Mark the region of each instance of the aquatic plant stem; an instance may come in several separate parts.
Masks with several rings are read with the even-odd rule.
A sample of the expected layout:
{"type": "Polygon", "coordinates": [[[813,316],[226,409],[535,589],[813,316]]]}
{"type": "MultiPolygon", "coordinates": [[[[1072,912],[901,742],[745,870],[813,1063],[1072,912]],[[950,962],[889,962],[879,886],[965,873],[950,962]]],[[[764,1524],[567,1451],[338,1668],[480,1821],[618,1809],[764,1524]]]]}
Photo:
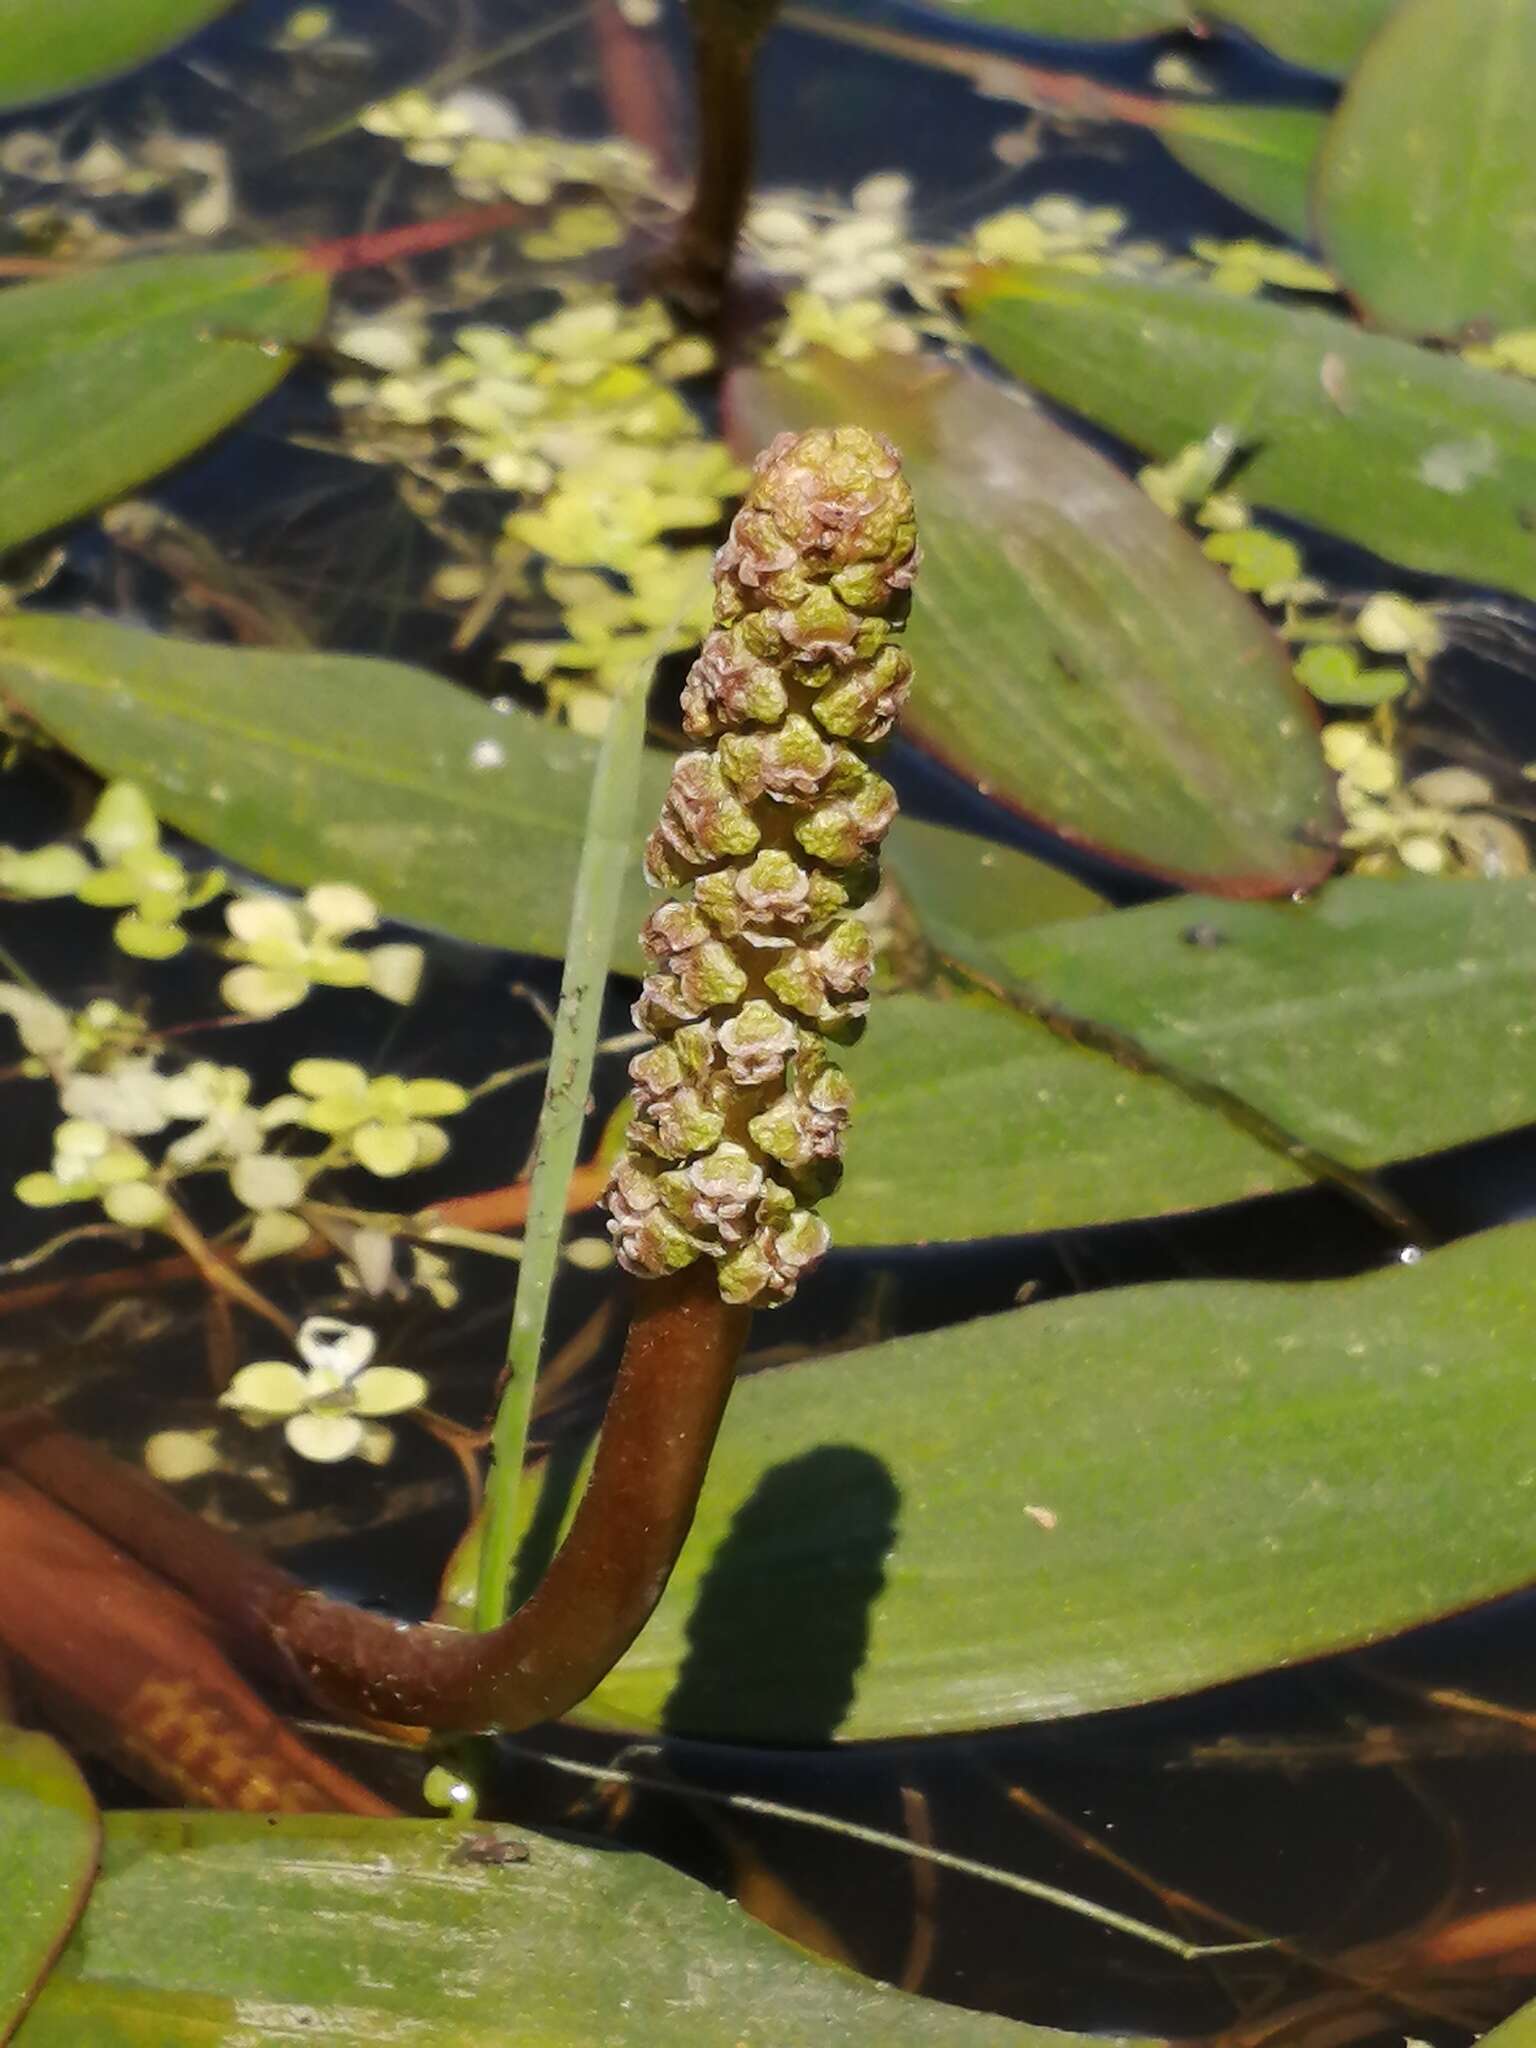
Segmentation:
{"type": "Polygon", "coordinates": [[[697,176],[692,201],[678,228],[667,266],[667,283],[678,300],[701,320],[713,321],[720,313],[751,188],[754,120],[752,78],[757,42],[744,44],[699,22],[695,38],[695,87],[699,141],[697,176]]]}
{"type": "Polygon", "coordinates": [[[699,1266],[638,1288],[634,1315],[589,1480],[567,1537],[535,1593],[500,1628],[482,1633],[400,1621],[328,1598],[183,1509],[150,1481],[66,1433],[45,1411],[0,1421],[0,1455],[35,1486],[195,1599],[206,1614],[270,1667],[273,1657],[329,1710],[379,1721],[457,1731],[480,1728],[519,1729],[564,1712],[587,1696],[637,1636],[658,1600],[689,1529],[750,1320],[749,1310],[720,1301],[711,1267],[699,1266]]]}
{"type": "Polygon", "coordinates": [[[492,1462],[486,1485],[476,1597],[476,1626],[492,1630],[506,1619],[527,1439],[566,1211],[566,1193],[577,1159],[637,807],[646,719],[648,669],[633,676],[612,709],[593,774],[530,1183],[528,1213],[499,1402],[492,1434],[492,1462]]]}

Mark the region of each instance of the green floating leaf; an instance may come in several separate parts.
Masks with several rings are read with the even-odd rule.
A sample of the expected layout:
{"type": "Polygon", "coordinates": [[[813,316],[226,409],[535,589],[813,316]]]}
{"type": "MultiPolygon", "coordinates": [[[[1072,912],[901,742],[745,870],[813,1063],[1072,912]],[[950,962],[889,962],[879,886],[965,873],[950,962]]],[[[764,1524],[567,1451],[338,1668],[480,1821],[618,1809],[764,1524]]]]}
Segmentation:
{"type": "Polygon", "coordinates": [[[1536,596],[1536,544],[1530,510],[1536,503],[1536,390],[1517,381],[1358,327],[1324,312],[1228,295],[1196,286],[1089,276],[1045,266],[979,269],[962,295],[971,330],[992,356],[1021,378],[1147,453],[1166,460],[1226,421],[1236,425],[1251,455],[1240,475],[1244,498],[1334,532],[1404,566],[1536,596]]]}
{"type": "Polygon", "coordinates": [[[17,2038],[17,2048],[231,2048],[243,2043],[305,2039],[325,2048],[368,2048],[384,2040],[428,2048],[823,2048],[821,2044],[965,2044],[965,2048],[1086,2048],[1082,2039],[956,2010],[883,1988],[809,1956],[747,1918],[738,1908],[654,1861],[536,1836],[518,1841],[507,1828],[465,1829],[448,1823],[147,1813],[110,1816],[101,1876],[84,1922],[17,2038]]]}
{"type": "Polygon", "coordinates": [[[1029,36],[1061,37],[1077,41],[1121,41],[1210,24],[1238,26],[1281,58],[1300,67],[1336,75],[1348,72],[1396,0],[1214,0],[1214,4],[1182,4],[1182,0],[933,0],[943,12],[1029,36]]]}
{"type": "Polygon", "coordinates": [[[925,563],[907,638],[918,676],[905,728],[995,796],[1077,841],[1145,870],[1235,895],[1281,894],[1312,884],[1327,870],[1334,819],[1331,781],[1316,740],[1315,719],[1270,628],[1143,493],[1021,395],[965,368],[897,359],[855,364],[821,356],[802,373],[745,373],[732,395],[742,440],[760,446],[777,428],[846,419],[886,433],[900,448],[919,508],[925,563]]]}
{"type": "Polygon", "coordinates": [[[1326,116],[1308,109],[1241,105],[1191,100],[1165,101],[1152,125],[1171,154],[1191,172],[1230,200],[1299,241],[1310,240],[1309,191],[1313,168],[1327,127],[1326,116]]]}
{"type": "Polygon", "coordinates": [[[905,819],[890,848],[889,865],[928,942],[948,955],[962,955],[965,947],[981,948],[1034,925],[1078,918],[1109,908],[1103,899],[1079,880],[1011,848],[951,828],[905,819]]]}
{"type": "Polygon", "coordinates": [[[1214,4],[1198,9],[1204,19],[1241,28],[1276,55],[1301,68],[1342,76],[1352,68],[1399,0],[1214,0],[1214,4]]]}
{"type": "MultiPolygon", "coordinates": [[[[429,672],[377,659],[208,646],[115,625],[37,612],[0,614],[0,689],[104,776],[129,777],[144,787],[160,817],[236,862],[291,887],[340,878],[364,887],[389,914],[477,942],[528,953],[563,954],[597,747],[550,721],[516,710],[501,715],[429,672]]],[[[1060,916],[1089,906],[1075,885],[1021,855],[928,827],[928,848],[956,839],[996,855],[1013,899],[1048,890],[1060,916]]],[[[638,927],[656,899],[639,872],[643,833],[637,830],[625,869],[616,970],[642,971],[638,927]]],[[[654,751],[644,759],[639,804],[646,831],[661,803],[670,763],[654,751]]],[[[912,826],[898,820],[891,848],[903,860],[912,826]]]]}
{"type": "MultiPolygon", "coordinates": [[[[934,937],[953,956],[995,982],[1025,987],[1040,1003],[1121,1033],[1192,1080],[1227,1090],[1303,1142],[1359,1171],[1470,1141],[1536,1120],[1536,1023],[1528,993],[1536,977],[1536,883],[1358,878],[1335,881],[1304,905],[1259,906],[1186,899],[1011,934],[940,915],[934,937]]],[[[1154,1073],[1136,1073],[996,1004],[882,998],[847,1063],[860,1093],[846,1176],[836,1200],[836,1239],[844,1245],[950,1240],[1057,1229],[1189,1209],[1307,1184],[1299,1165],[1154,1073]]]]}
{"type": "Polygon", "coordinates": [[[0,1898],[4,1903],[4,1933],[0,1940],[0,2043],[9,2042],[80,1915],[95,1879],[100,1842],[100,1819],[88,1789],[68,1754],[48,1737],[0,1724],[0,1898]]]}
{"type": "Polygon", "coordinates": [[[51,7],[36,0],[0,0],[0,111],[64,95],[125,72],[176,44],[229,8],[233,0],[63,0],[51,7]]]}
{"type": "MultiPolygon", "coordinates": [[[[276,343],[313,338],[325,317],[329,283],[296,249],[271,248],[234,254],[201,254],[136,260],[0,291],[0,525],[0,552],[110,501],[193,452],[246,411],[282,378],[291,359],[276,343]]],[[[52,25],[58,14],[46,7],[34,10],[52,25]]]]}
{"type": "Polygon", "coordinates": [[[1333,120],[1318,171],[1314,210],[1321,240],[1343,281],[1377,324],[1405,334],[1454,336],[1467,327],[1517,328],[1536,324],[1536,14],[1527,0],[1404,0],[1364,57],[1333,120]]]}
{"type": "Polygon", "coordinates": [[[1536,1387],[1529,1368],[1534,1228],[1517,1225],[1365,1278],[1298,1285],[1174,1283],[1082,1296],[747,1379],[734,1394],[691,1536],[655,1617],[582,1714],[617,1726],[758,1742],[907,1737],[1085,1713],[1151,1701],[1379,1639],[1521,1587],[1536,1577],[1536,1387]]]}
{"type": "Polygon", "coordinates": [[[942,10],[991,27],[1014,30],[1029,36],[1059,37],[1081,42],[1111,42],[1146,37],[1191,26],[1195,11],[1182,0],[939,0],[942,10]]]}

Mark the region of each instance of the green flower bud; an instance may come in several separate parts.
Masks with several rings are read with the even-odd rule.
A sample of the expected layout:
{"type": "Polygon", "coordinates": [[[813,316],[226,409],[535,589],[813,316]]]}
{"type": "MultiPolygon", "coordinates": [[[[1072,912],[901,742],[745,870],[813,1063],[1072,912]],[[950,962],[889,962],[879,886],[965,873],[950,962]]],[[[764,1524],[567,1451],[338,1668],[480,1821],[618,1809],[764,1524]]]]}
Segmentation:
{"type": "Polygon", "coordinates": [[[853,1094],[824,1041],[856,1032],[867,1008],[873,949],[867,928],[846,913],[874,890],[877,848],[897,808],[894,792],[855,750],[883,739],[901,709],[911,665],[890,637],[901,629],[918,554],[911,499],[890,445],[859,428],[781,436],[758,461],[752,487],[716,560],[715,624],[683,689],[684,729],[702,747],[679,758],[644,864],[651,883],[689,893],[652,913],[641,936],[650,966],[634,1016],[660,1042],[630,1063],[636,1110],[609,1189],[610,1233],[626,1270],[657,1277],[708,1257],[726,1301],[770,1305],[786,1300],[828,1249],[829,1231],[809,1206],[835,1186],[853,1094]]]}

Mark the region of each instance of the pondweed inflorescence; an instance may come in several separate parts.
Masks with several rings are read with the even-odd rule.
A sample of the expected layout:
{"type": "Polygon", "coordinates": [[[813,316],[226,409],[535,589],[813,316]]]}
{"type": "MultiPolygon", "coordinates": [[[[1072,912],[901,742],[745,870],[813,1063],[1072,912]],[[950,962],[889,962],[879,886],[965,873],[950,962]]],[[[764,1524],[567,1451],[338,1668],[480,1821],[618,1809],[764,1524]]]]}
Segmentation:
{"type": "Polygon", "coordinates": [[[635,1111],[608,1193],[611,1233],[628,1271],[657,1277],[710,1257],[726,1301],[770,1305],[787,1300],[830,1241],[813,1205],[836,1181],[852,1093],[826,1042],[855,1035],[866,1011],[873,952],[867,931],[851,913],[873,890],[879,846],[897,809],[894,791],[857,751],[886,737],[907,693],[911,665],[897,644],[919,555],[911,497],[892,446],[862,429],[847,427],[781,435],[758,461],[752,486],[715,563],[715,622],[682,695],[686,733],[704,744],[680,757],[645,862],[650,882],[689,893],[656,909],[642,934],[651,963],[634,1016],[659,1042],[632,1061],[635,1111]]]}

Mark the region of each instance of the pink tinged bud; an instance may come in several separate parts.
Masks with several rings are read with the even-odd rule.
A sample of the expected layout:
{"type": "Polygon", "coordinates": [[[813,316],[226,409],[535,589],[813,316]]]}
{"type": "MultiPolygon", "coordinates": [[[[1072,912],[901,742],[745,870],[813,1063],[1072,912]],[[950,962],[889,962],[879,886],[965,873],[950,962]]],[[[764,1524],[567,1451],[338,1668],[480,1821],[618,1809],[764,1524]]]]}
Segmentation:
{"type": "Polygon", "coordinates": [[[606,1196],[609,1212],[608,1231],[623,1269],[643,1277],[657,1277],[682,1269],[700,1255],[700,1249],[664,1209],[658,1176],[628,1153],[617,1164],[606,1196]]]}
{"type": "MultiPolygon", "coordinates": [[[[778,609],[768,615],[770,624],[790,650],[803,661],[832,660],[845,665],[859,658],[861,653],[874,651],[860,616],[842,604],[828,586],[814,586],[797,606],[778,609]]],[[[876,644],[883,640],[885,627],[876,622],[878,629],[874,636],[876,644]]]]}
{"type": "Polygon", "coordinates": [[[886,737],[906,702],[912,667],[907,657],[894,647],[886,647],[874,662],[856,667],[817,696],[811,709],[821,727],[835,737],[861,744],[874,744],[886,737]]]}
{"type": "Polygon", "coordinates": [[[824,804],[795,826],[795,837],[808,854],[835,867],[845,867],[883,839],[898,809],[894,792],[885,780],[870,770],[863,770],[858,786],[852,792],[824,804]]]}
{"type": "Polygon", "coordinates": [[[747,991],[748,977],[724,941],[714,939],[676,958],[677,976],[684,1000],[689,1004],[691,1016],[698,1016],[709,1010],[737,1003],[747,991]]]}
{"type": "Polygon", "coordinates": [[[812,1167],[839,1161],[852,1104],[852,1088],[839,1069],[828,1065],[808,1088],[796,1087],[750,1121],[749,1133],[758,1148],[795,1175],[803,1174],[812,1167]]]}
{"type": "Polygon", "coordinates": [[[764,999],[755,999],[745,1004],[739,1013],[720,1024],[718,1040],[730,1078],[743,1087],[757,1086],[781,1076],[786,1062],[798,1045],[795,1026],[764,999]]]}
{"type": "MultiPolygon", "coordinates": [[[[652,847],[659,840],[669,852],[668,868],[675,860],[687,866],[708,867],[727,857],[749,854],[757,848],[760,834],[749,812],[728,785],[716,760],[705,752],[693,752],[677,759],[657,832],[652,835],[652,847]]],[[[648,869],[652,848],[647,846],[648,869]]]]}
{"type": "Polygon", "coordinates": [[[724,1133],[724,1116],[703,1099],[695,1088],[685,1085],[638,1111],[629,1126],[628,1139],[667,1160],[681,1161],[718,1145],[724,1133]]]}
{"type": "Polygon", "coordinates": [[[629,1064],[628,1070],[637,1102],[643,1109],[685,1084],[688,1077],[674,1040],[658,1045],[636,1055],[629,1064]]]}
{"type": "Polygon", "coordinates": [[[659,906],[647,920],[641,932],[641,943],[648,957],[659,965],[671,963],[674,956],[705,943],[716,935],[703,913],[691,903],[668,902],[659,906]]]}
{"type": "Polygon", "coordinates": [[[797,1209],[785,1225],[760,1231],[751,1242],[722,1261],[717,1271],[721,1295],[729,1302],[773,1305],[791,1299],[801,1278],[820,1262],[830,1245],[830,1234],[825,1223],[809,1212],[797,1209]]]}
{"type": "Polygon", "coordinates": [[[774,725],[784,716],[788,701],[784,682],[777,668],[747,648],[744,635],[718,627],[706,640],[684,686],[682,701],[684,729],[692,739],[706,739],[725,729],[751,724],[774,725]]]}
{"type": "Polygon", "coordinates": [[[690,1233],[728,1247],[741,1243],[752,1233],[758,1200],[765,1186],[765,1174],[742,1145],[726,1141],[686,1167],[663,1173],[658,1183],[663,1200],[671,1214],[690,1233]]]}
{"type": "Polygon", "coordinates": [[[678,977],[662,972],[653,972],[643,980],[640,996],[630,1013],[637,1028],[657,1037],[665,1037],[681,1023],[693,1022],[702,1014],[702,1007],[688,998],[678,977]]]}
{"type": "Polygon", "coordinates": [[[729,734],[721,739],[718,751],[724,773],[745,803],[753,803],[766,794],[783,801],[808,800],[818,796],[837,765],[837,751],[802,714],[792,714],[778,731],[745,735],[729,734]]]}
{"type": "Polygon", "coordinates": [[[873,965],[873,945],[867,930],[854,919],[840,922],[829,937],[815,949],[794,949],[764,977],[770,992],[781,1002],[825,1027],[863,1016],[868,1010],[867,992],[873,965]]]}

